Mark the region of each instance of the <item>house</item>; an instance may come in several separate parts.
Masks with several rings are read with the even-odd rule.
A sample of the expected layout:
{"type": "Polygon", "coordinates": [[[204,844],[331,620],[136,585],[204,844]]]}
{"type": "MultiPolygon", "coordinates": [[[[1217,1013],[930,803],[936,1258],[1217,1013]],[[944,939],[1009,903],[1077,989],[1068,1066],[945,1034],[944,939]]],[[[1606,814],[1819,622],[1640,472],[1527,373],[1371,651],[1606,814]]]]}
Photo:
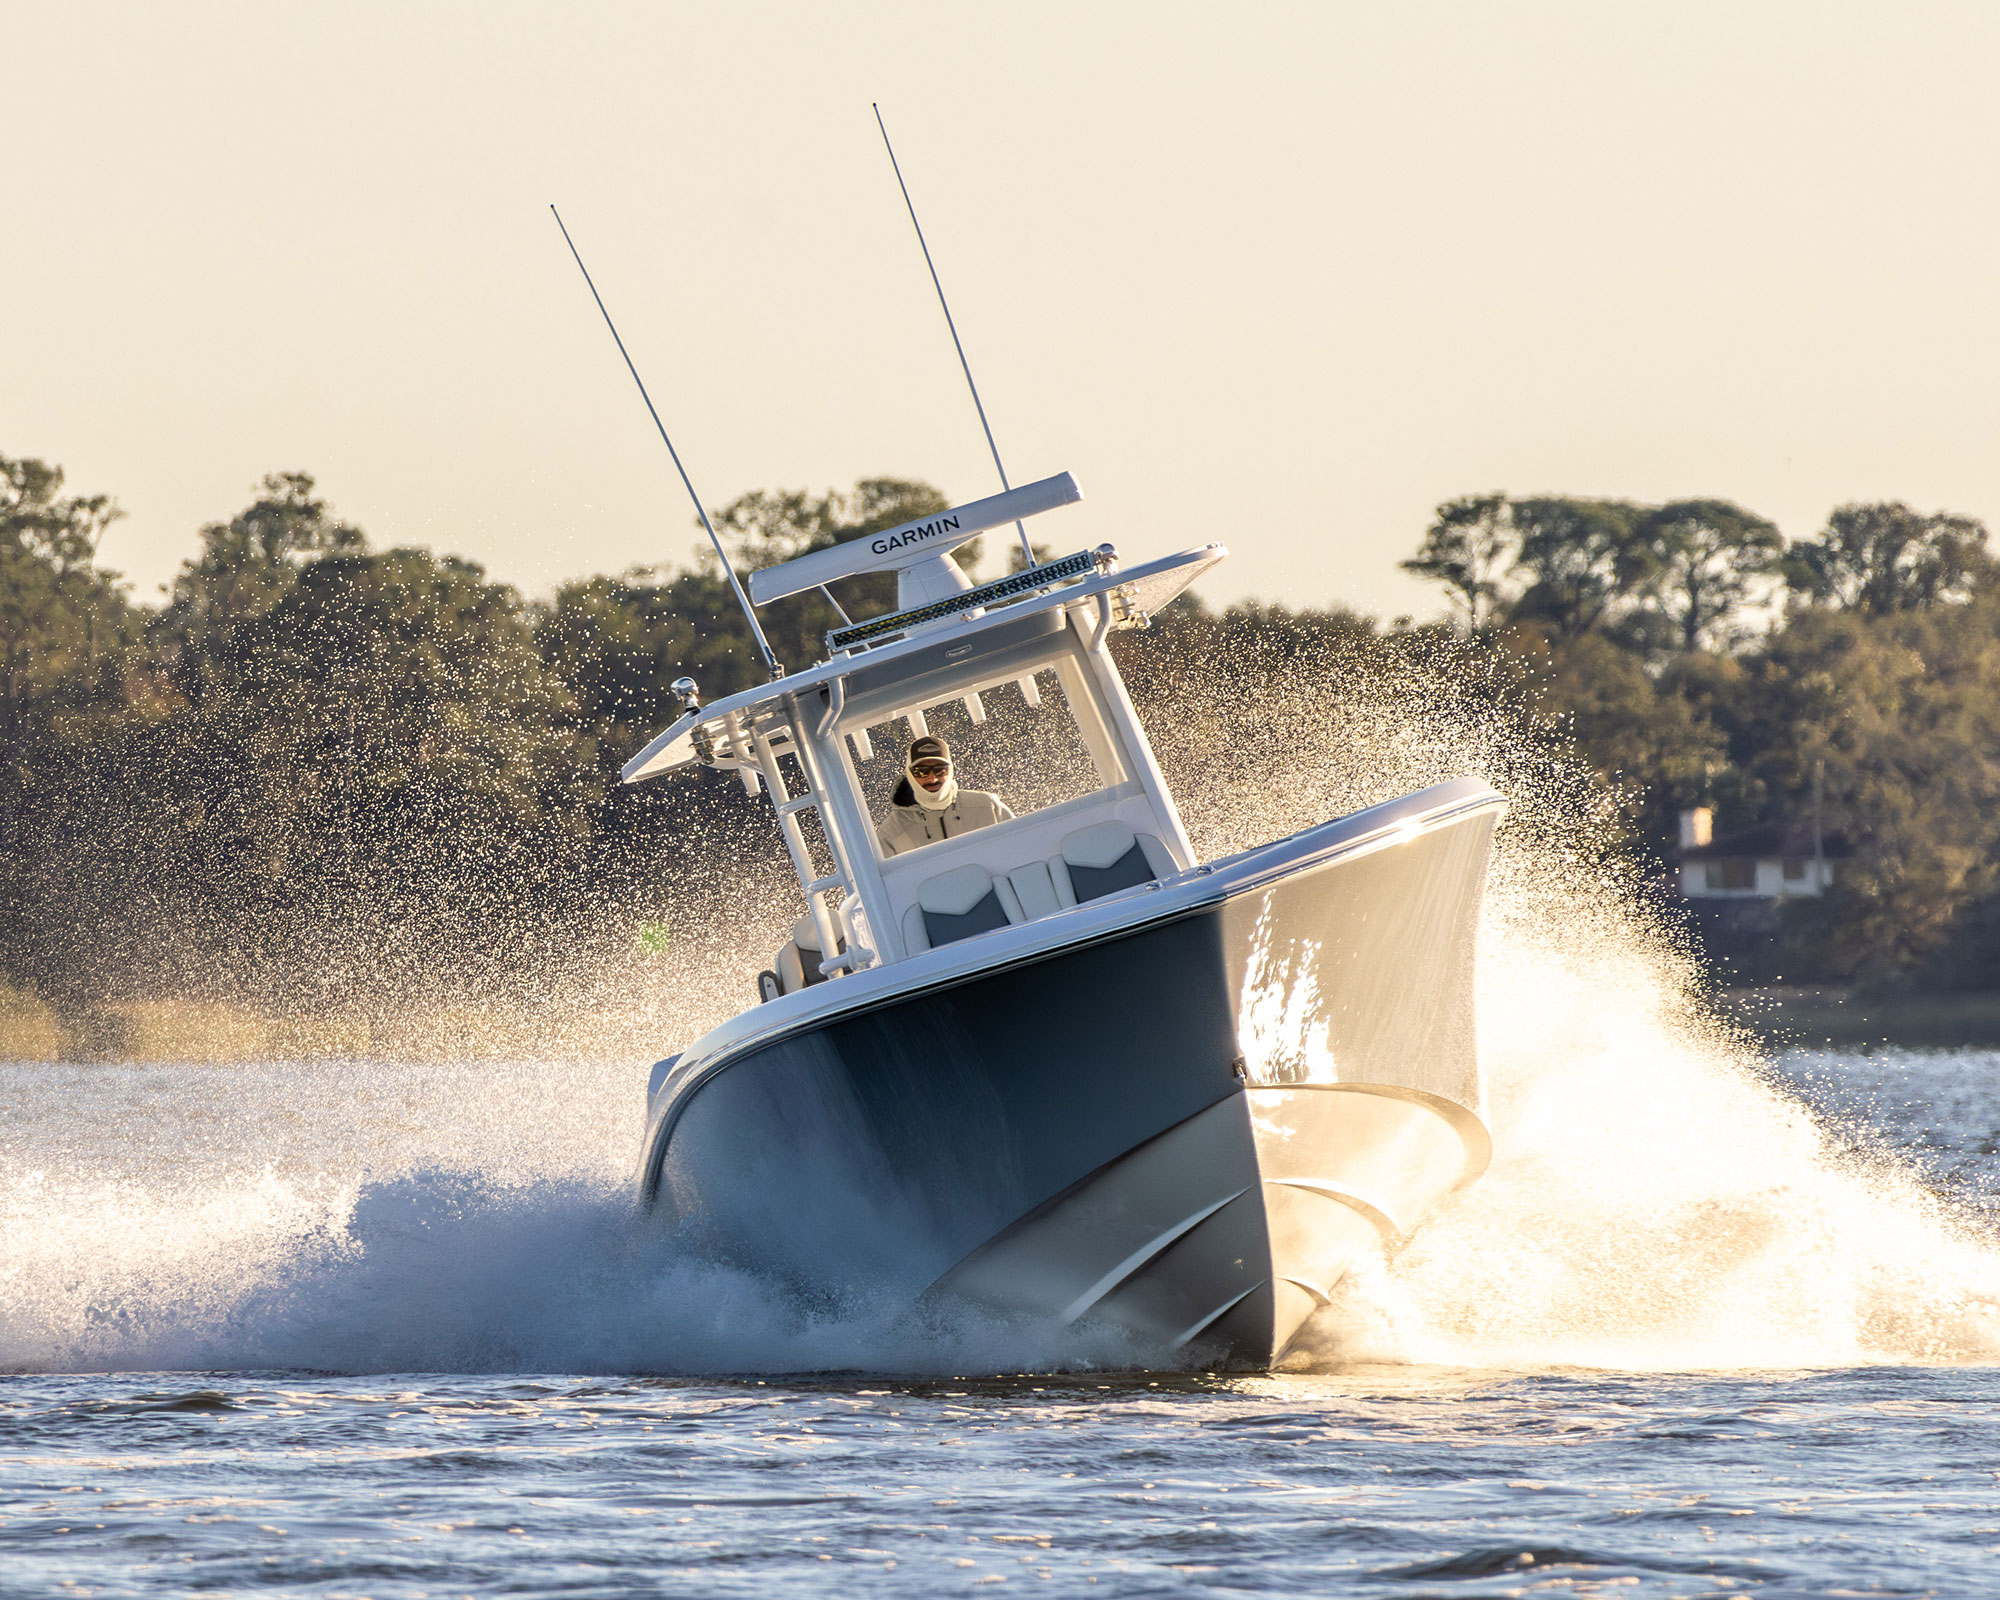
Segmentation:
{"type": "Polygon", "coordinates": [[[1690,900],[1777,900],[1802,897],[1817,898],[1837,880],[1842,864],[1852,856],[1851,848],[1841,836],[1822,834],[1814,824],[1768,824],[1726,835],[1714,835],[1712,809],[1700,806],[1680,813],[1679,885],[1682,896],[1690,900]]]}

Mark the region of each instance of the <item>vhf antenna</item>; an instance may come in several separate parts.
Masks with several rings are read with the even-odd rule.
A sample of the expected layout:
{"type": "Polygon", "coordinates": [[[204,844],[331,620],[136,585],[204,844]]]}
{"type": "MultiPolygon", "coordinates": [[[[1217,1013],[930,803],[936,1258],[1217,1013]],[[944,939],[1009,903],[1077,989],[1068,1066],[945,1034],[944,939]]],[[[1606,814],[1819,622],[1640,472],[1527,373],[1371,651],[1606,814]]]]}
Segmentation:
{"type": "MultiPolygon", "coordinates": [[[[1004,491],[1011,487],[973,378],[935,266],[883,121],[878,104],[870,102],[928,268],[997,470],[1004,491]]],[[[1034,553],[1022,521],[1016,520],[1016,526],[1027,567],[1035,566],[1034,553]]]]}
{"type": "Polygon", "coordinates": [[[753,607],[733,569],[706,510],[697,494],[627,350],[555,206],[551,204],[550,209],[623,358],[696,509],[701,523],[708,534],[750,627],[753,637],[773,680],[784,677],[784,670],[778,663],[758,621],[753,607]]]}

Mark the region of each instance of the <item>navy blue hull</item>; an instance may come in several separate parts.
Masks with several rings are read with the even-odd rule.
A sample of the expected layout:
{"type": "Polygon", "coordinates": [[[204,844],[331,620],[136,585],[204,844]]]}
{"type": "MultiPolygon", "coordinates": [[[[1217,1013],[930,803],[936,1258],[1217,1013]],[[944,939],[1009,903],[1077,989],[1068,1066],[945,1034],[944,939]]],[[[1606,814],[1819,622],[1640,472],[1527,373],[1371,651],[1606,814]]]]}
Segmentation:
{"type": "Polygon", "coordinates": [[[937,1286],[1063,1320],[1106,1315],[1185,1348],[1178,1360],[1267,1366],[1347,1258],[1382,1232],[1378,1219],[1410,1204],[1346,1195],[1361,1101],[1444,1128],[1466,1174],[1484,1162],[1472,1025],[1472,956],[1493,808],[1367,852],[1314,857],[1312,834],[1288,844],[1301,859],[1295,869],[1215,875],[1216,898],[1132,925],[755,1041],[668,1090],[641,1173],[647,1198],[694,1242],[820,1296],[914,1299],[937,1286]],[[1332,1237],[1316,1222],[1274,1224],[1268,1184],[1290,1184],[1278,1201],[1334,1194],[1340,1259],[1294,1270],[1288,1232],[1332,1237]],[[1278,1177],[1263,1143],[1276,1125],[1301,1176],[1278,1177]],[[1285,1283],[1300,1285],[1302,1310],[1285,1310],[1285,1283]],[[1117,1282],[1106,1276],[1159,1244],[1117,1282]]]}

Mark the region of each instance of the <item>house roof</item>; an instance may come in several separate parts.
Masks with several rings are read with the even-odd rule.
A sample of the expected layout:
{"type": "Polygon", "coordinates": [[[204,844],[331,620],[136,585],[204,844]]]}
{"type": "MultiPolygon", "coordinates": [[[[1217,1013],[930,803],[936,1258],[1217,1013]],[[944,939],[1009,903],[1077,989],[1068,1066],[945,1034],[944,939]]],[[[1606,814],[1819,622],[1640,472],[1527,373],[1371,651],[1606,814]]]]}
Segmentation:
{"type": "MultiPolygon", "coordinates": [[[[1786,858],[1810,858],[1815,854],[1810,825],[1795,823],[1771,823],[1715,837],[1708,845],[1683,849],[1678,853],[1682,861],[1699,861],[1729,858],[1781,859],[1786,858]]],[[[1853,856],[1853,848],[1844,835],[1827,831],[1822,840],[1824,856],[1832,861],[1853,856]]]]}

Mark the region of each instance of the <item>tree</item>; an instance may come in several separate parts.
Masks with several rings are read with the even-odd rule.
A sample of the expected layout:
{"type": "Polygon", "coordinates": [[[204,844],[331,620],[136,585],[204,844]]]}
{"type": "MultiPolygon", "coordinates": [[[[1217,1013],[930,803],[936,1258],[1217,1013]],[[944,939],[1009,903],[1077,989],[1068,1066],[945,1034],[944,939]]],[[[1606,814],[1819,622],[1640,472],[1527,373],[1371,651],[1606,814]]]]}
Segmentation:
{"type": "Polygon", "coordinates": [[[0,457],[0,743],[10,751],[36,713],[51,710],[50,697],[77,690],[87,681],[125,618],[126,604],[116,574],[98,568],[94,561],[102,533],[122,514],[108,496],[62,497],[63,471],[37,460],[0,457]]]}
{"type": "Polygon", "coordinates": [[[365,551],[367,542],[360,530],[331,516],[309,473],[289,472],[266,475],[259,486],[262,494],[232,520],[203,527],[201,554],[183,565],[169,602],[155,625],[155,638],[175,689],[197,703],[215,688],[214,673],[230,669],[242,650],[235,639],[240,626],[270,612],[290,592],[303,566],[324,555],[365,551]]]}
{"type": "Polygon", "coordinates": [[[1793,544],[1784,568],[1790,586],[1810,604],[1878,616],[1965,600],[1994,566],[1986,548],[1987,529],[1975,518],[1948,513],[1920,514],[1902,502],[1846,504],[1833,512],[1820,539],[1793,544]]]}
{"type": "MultiPolygon", "coordinates": [[[[726,580],[709,572],[664,576],[646,569],[632,569],[620,577],[594,577],[565,583],[536,618],[535,633],[541,656],[566,685],[575,706],[578,726],[608,777],[682,710],[668,687],[683,674],[694,678],[711,701],[764,681],[765,673],[726,580]]],[[[791,665],[804,665],[804,658],[794,654],[791,665]]],[[[784,641],[797,648],[795,635],[784,641]]]]}
{"type": "Polygon", "coordinates": [[[1585,634],[1554,649],[1540,682],[1539,709],[1545,719],[1565,726],[1608,784],[1617,789],[1643,792],[1637,809],[1644,828],[1656,842],[1671,838],[1678,808],[1707,800],[1706,789],[1725,752],[1723,737],[1706,714],[1669,684],[1657,683],[1635,657],[1601,634],[1585,634]]]}
{"type": "MultiPolygon", "coordinates": [[[[692,826],[702,807],[717,801],[709,786],[652,786],[637,792],[615,786],[616,774],[625,761],[682,712],[669,686],[683,674],[695,679],[710,702],[763,682],[767,676],[733,594],[704,540],[689,571],[632,568],[619,577],[591,577],[564,584],[535,617],[536,648],[572,699],[576,744],[608,792],[593,813],[593,826],[621,843],[611,854],[630,867],[671,812],[678,827],[692,826]]],[[[766,566],[947,509],[949,503],[938,490],[923,482],[880,477],[860,480],[850,492],[756,491],[710,513],[738,571],[766,566]]],[[[812,592],[759,608],[759,619],[780,662],[797,670],[824,656],[824,633],[842,621],[824,597],[812,592]]],[[[893,575],[869,574],[841,582],[845,603],[856,616],[888,609],[896,599],[893,575]]]]}
{"type": "MultiPolygon", "coordinates": [[[[709,701],[762,682],[766,674],[737,603],[704,540],[691,570],[670,574],[637,567],[618,578],[595,577],[563,585],[536,623],[539,647],[574,695],[584,727],[613,768],[680,712],[667,687],[682,674],[694,677],[709,701]]],[[[946,497],[925,482],[882,477],[860,480],[850,492],[754,491],[711,513],[711,519],[739,571],[768,566],[948,509],[946,497]]],[[[759,620],[779,661],[795,671],[825,655],[824,634],[842,620],[823,596],[813,591],[758,607],[759,620]]],[[[872,614],[894,606],[896,579],[877,572],[840,581],[844,603],[852,615],[872,614]]]]}
{"type": "Polygon", "coordinates": [[[1515,537],[1508,501],[1503,494],[1459,498],[1440,505],[1416,557],[1399,563],[1403,569],[1446,585],[1454,606],[1464,613],[1469,633],[1477,635],[1487,625],[1500,598],[1500,579],[1514,561],[1515,537]]]}
{"type": "Polygon", "coordinates": [[[1753,659],[1729,719],[1732,756],[1770,796],[1767,821],[1799,817],[1820,773],[1824,822],[1855,848],[1830,900],[1808,912],[1810,959],[1828,976],[1884,975],[1904,968],[1944,942],[1963,907],[2000,885],[2000,640],[2000,605],[1977,599],[1971,604],[1872,616],[1863,611],[1800,610],[1753,659]]]}
{"type": "Polygon", "coordinates": [[[1529,578],[1528,586],[1512,610],[1515,618],[1543,623],[1558,638],[1575,638],[1607,621],[1642,588],[1658,567],[1654,553],[1635,536],[1640,509],[1626,502],[1558,497],[1539,497],[1511,502],[1511,517],[1520,542],[1515,567],[1529,578]]]}
{"type": "Polygon", "coordinates": [[[1646,551],[1651,568],[1650,591],[1665,618],[1672,624],[1679,649],[1689,651],[1729,643],[1729,622],[1753,601],[1760,587],[1776,577],[1784,552],[1784,540],[1772,523],[1725,500],[1695,499],[1672,502],[1643,513],[1635,529],[1635,539],[1646,551]]]}
{"type": "Polygon", "coordinates": [[[66,725],[115,706],[120,698],[130,609],[117,575],[95,565],[102,532],[121,514],[108,496],[63,496],[63,470],[38,460],[0,457],[0,977],[46,989],[47,973],[33,961],[31,925],[44,895],[39,867],[46,853],[39,847],[52,811],[62,808],[68,787],[66,725]]]}
{"type": "Polygon", "coordinates": [[[335,986],[384,967],[412,979],[452,958],[475,958],[495,929],[534,927],[552,878],[570,858],[596,785],[574,732],[571,699],[536,651],[528,607],[510,586],[489,582],[478,564],[413,548],[370,553],[351,538],[298,564],[281,598],[204,639],[199,654],[182,662],[203,691],[117,753],[125,770],[105,772],[97,788],[129,795],[129,812],[110,847],[145,865],[133,875],[155,890],[181,946],[235,949],[241,984],[283,995],[315,983],[335,986]]]}
{"type": "Polygon", "coordinates": [[[94,563],[98,543],[105,529],[123,514],[108,496],[60,497],[66,475],[61,468],[33,459],[11,459],[0,455],[0,551],[34,556],[60,577],[88,568],[94,563]]]}

